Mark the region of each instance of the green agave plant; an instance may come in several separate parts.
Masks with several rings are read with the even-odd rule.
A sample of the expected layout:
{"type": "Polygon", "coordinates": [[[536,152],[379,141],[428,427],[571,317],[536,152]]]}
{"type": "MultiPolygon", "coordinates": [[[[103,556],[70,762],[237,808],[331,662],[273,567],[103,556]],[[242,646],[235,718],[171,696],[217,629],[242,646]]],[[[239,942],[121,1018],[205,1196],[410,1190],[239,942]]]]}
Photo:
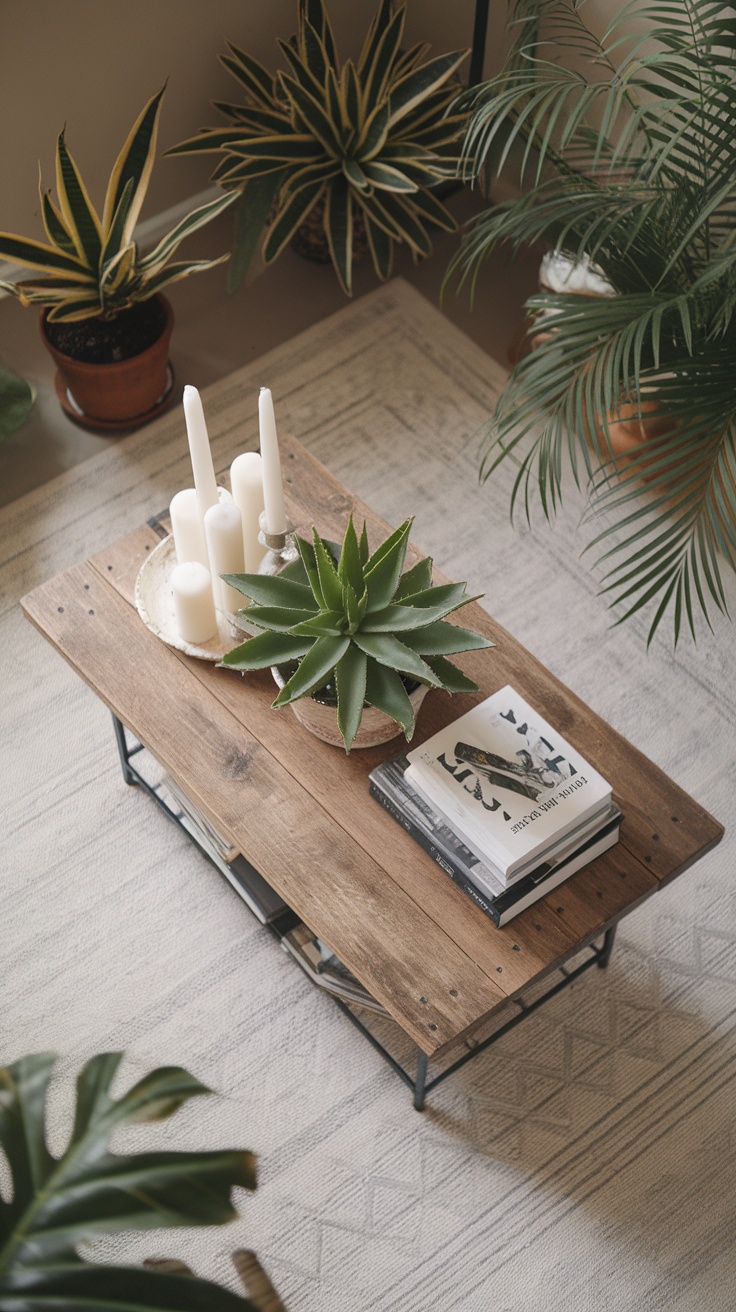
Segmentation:
{"type": "Polygon", "coordinates": [[[94,208],[78,170],[66,146],[64,130],[57,139],[56,174],[57,205],[39,183],[41,212],[48,242],[43,242],[0,231],[0,257],[38,272],[34,277],[18,282],[0,282],[0,287],[26,303],[50,307],[48,320],[74,321],[99,316],[108,318],[138,302],[147,300],[178,279],[220,263],[227,255],[214,260],[168,263],[183,240],[226,209],[234,198],[226,195],[193,210],[146,255],[141,256],[133,236],[152,172],[164,87],[147,103],[132,128],[110,175],[101,218],[94,208]]]}
{"type": "Polygon", "coordinates": [[[255,602],[243,614],[248,624],[264,630],[226,655],[221,665],[240,670],[253,670],[298,661],[298,667],[272,703],[276,709],[317,691],[334,678],[339,729],[348,752],[357,734],[365,704],[376,707],[396,721],[410,739],[414,726],[414,712],[402,677],[450,692],[477,692],[477,685],[447,659],[448,655],[495,645],[483,637],[445,621],[446,616],[476,598],[467,595],[465,583],[432,586],[432,559],[426,557],[402,575],[412,520],[408,519],[370,555],[365,524],[359,541],[350,517],[339,556],[314,529],[313,544],[295,535],[300,558],[277,576],[226,574],[225,580],[255,602]]]}
{"type": "Polygon", "coordinates": [[[603,512],[606,526],[592,542],[605,566],[603,587],[624,618],[650,607],[650,640],[666,613],[671,617],[675,643],[685,625],[695,638],[697,613],[727,610],[721,567],[736,568],[736,23],[734,7],[709,0],[656,1],[622,7],[600,40],[585,25],[585,6],[570,0],[518,0],[513,6],[515,41],[503,73],[461,100],[471,113],[464,146],[464,173],[475,176],[485,164],[506,171],[520,158],[522,194],[479,215],[466,235],[451,272],[474,284],[483,261],[496,247],[544,241],[575,260],[588,257],[616,290],[612,297],[541,294],[527,302],[532,315],[553,311],[554,333],[516,366],[496,410],[484,467],[486,475],[508,456],[519,464],[514,496],[537,484],[545,513],[551,517],[561,496],[566,451],[577,480],[581,469],[592,479],[590,509],[603,512]],[[646,494],[636,477],[617,478],[610,439],[616,415],[632,408],[639,417],[655,409],[665,431],[636,449],[628,474],[647,474],[646,494]]]}
{"type": "Polygon", "coordinates": [[[266,265],[275,260],[310,213],[323,205],[323,222],[332,262],[345,293],[351,293],[353,236],[355,220],[362,219],[377,276],[389,278],[395,242],[406,242],[416,259],[431,252],[428,224],[450,231],[457,225],[430,189],[440,180],[456,173],[458,132],[466,114],[447,111],[459,88],[451,80],[468,52],[454,52],[422,63],[429,49],[425,44],[402,50],[406,6],[383,0],[372,22],[359,59],[339,65],[332,31],[323,0],[299,0],[297,37],[279,43],[290,69],[273,74],[233,44],[222,62],[245,90],[245,104],[215,102],[230,126],[207,129],[166,153],[218,152],[224,156],[212,176],[224,189],[242,192],[229,282],[234,288],[244,276],[266,224],[262,255],[266,265]]]}
{"type": "Polygon", "coordinates": [[[12,1174],[12,1200],[0,1196],[0,1312],[38,1312],[46,1308],[61,1312],[80,1312],[80,1308],[114,1312],[202,1312],[258,1312],[254,1304],[209,1281],[157,1269],[89,1263],[78,1255],[76,1244],[104,1233],[160,1227],[225,1224],[237,1215],[230,1198],[232,1187],[256,1188],[254,1157],[246,1151],[162,1152],[111,1155],[105,1145],[120,1126],[167,1118],[189,1099],[211,1092],[181,1067],[158,1068],[144,1077],[117,1100],[109,1094],[123,1054],[99,1054],[89,1061],[78,1077],[76,1113],[69,1143],[61,1157],[51,1156],[46,1143],[45,1100],[55,1058],[52,1053],[30,1055],[0,1070],[0,1142],[12,1174]]]}

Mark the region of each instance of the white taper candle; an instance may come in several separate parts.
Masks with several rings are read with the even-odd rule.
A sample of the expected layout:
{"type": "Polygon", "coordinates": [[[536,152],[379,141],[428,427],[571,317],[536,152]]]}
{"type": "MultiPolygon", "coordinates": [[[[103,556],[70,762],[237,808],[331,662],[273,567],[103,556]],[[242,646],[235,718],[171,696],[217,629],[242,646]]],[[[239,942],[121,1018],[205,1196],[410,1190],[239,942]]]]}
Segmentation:
{"type": "Polygon", "coordinates": [[[196,491],[192,488],[182,490],[175,494],[170,504],[170,514],[176,557],[179,564],[190,561],[196,561],[207,567],[209,563],[202,522],[200,517],[196,491]]]}
{"type": "Polygon", "coordinates": [[[242,515],[245,569],[249,573],[256,573],[266,549],[258,540],[260,516],[264,509],[263,479],[262,458],[258,452],[245,452],[237,457],[233,462],[230,469],[232,496],[242,515]]]}
{"type": "Polygon", "coordinates": [[[224,573],[244,573],[243,529],[241,512],[233,501],[212,506],[205,514],[205,533],[212,576],[214,598],[217,608],[224,612],[234,612],[248,603],[242,594],[225,583],[219,576],[224,573]]]}
{"type": "Polygon", "coordinates": [[[183,403],[191,461],[200,516],[203,522],[207,509],[218,502],[218,494],[208,434],[200,395],[195,387],[186,385],[183,392],[183,403]]]}
{"type": "Polygon", "coordinates": [[[199,562],[184,562],[176,566],[172,572],[171,579],[177,629],[181,637],[189,643],[196,644],[205,642],[217,634],[217,623],[209,570],[199,562]]]}
{"type": "Polygon", "coordinates": [[[267,532],[274,535],[286,533],[286,519],[278,442],[272,395],[268,388],[261,388],[259,395],[259,424],[261,453],[263,464],[263,484],[267,532]]]}

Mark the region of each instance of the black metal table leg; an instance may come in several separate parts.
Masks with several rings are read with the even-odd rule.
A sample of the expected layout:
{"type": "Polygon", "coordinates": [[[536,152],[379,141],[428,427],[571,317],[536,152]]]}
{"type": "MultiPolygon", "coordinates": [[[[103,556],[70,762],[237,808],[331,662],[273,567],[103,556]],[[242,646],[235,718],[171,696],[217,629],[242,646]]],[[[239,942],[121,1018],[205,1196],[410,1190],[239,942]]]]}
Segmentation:
{"type": "Polygon", "coordinates": [[[423,1111],[425,1100],[425,1091],[428,1063],[427,1055],[423,1051],[419,1050],[418,1054],[416,1080],[415,1081],[413,1106],[418,1111],[423,1111]]]}
{"type": "Polygon", "coordinates": [[[124,780],[127,785],[133,787],[138,787],[138,782],[129,765],[129,751],[125,736],[125,730],[123,724],[113,713],[112,716],[115,735],[124,780]]]}
{"type": "Polygon", "coordinates": [[[597,954],[597,966],[602,969],[606,967],[609,961],[614,942],[617,926],[614,925],[606,931],[602,945],[597,954]]]}

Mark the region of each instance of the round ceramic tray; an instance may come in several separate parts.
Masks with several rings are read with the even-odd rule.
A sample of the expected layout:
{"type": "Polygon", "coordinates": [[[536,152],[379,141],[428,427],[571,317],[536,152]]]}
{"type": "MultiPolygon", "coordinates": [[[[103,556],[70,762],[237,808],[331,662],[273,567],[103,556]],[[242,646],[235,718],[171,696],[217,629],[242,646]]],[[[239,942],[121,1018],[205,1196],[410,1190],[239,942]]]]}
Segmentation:
{"type": "Polygon", "coordinates": [[[171,581],[171,574],[177,562],[176,558],[173,535],[168,535],[145,560],[139,572],[135,589],[135,605],[143,621],[155,635],[170,646],[199,659],[217,662],[243,638],[243,632],[234,619],[217,611],[218,635],[198,646],[187,642],[179,635],[176,625],[171,581]]]}

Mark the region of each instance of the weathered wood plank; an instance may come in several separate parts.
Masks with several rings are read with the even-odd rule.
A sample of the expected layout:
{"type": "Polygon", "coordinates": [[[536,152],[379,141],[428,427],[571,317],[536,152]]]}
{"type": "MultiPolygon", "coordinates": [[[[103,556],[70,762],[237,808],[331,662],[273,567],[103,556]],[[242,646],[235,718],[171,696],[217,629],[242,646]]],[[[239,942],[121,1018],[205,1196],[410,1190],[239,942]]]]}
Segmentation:
{"type": "Polygon", "coordinates": [[[98,570],[85,563],[37,589],[22,601],[26,614],[89,685],[150,750],[210,818],[233,841],[304,920],[332,946],[426,1053],[434,1053],[504,998],[502,991],[408,898],[376,861],[318,806],[293,775],[270,754],[217,699],[210,696],[198,673],[201,664],[182,658],[159,642],[98,570]]]}

